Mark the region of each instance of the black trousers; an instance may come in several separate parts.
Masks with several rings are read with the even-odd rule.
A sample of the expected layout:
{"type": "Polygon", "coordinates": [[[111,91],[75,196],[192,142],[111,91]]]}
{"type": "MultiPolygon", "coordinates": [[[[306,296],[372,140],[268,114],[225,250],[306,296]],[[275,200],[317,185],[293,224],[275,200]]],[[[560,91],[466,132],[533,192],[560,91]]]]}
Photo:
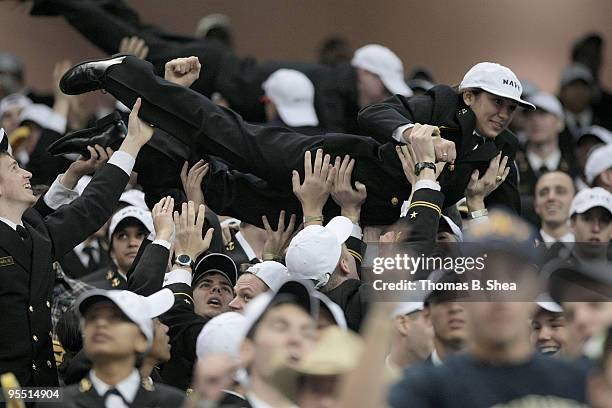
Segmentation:
{"type": "MultiPolygon", "coordinates": [[[[222,158],[227,167],[217,183],[212,185],[222,186],[226,196],[218,203],[218,207],[227,206],[230,202],[243,209],[254,191],[267,197],[279,197],[272,200],[275,204],[266,214],[271,218],[276,218],[280,209],[295,208],[297,202],[292,195],[291,172],[296,169],[303,177],[303,156],[306,151],[314,152],[320,147],[333,156],[351,155],[357,160],[353,178],[366,184],[368,191],[368,199],[362,210],[362,221],[367,224],[389,224],[397,220],[402,202],[409,196],[410,186],[404,176],[393,144],[381,145],[373,139],[356,135],[338,134],[307,136],[279,127],[266,127],[246,123],[234,112],[216,105],[206,97],[185,87],[173,84],[155,75],[152,64],[133,57],[126,57],[121,64],[114,65],[109,68],[102,81],[104,89],[128,106],[132,106],[138,97],[142,97],[141,117],[146,121],[160,128],[190,147],[197,157],[216,156],[222,158]],[[229,190],[241,183],[245,187],[228,194],[229,190]],[[246,172],[257,177],[253,180],[246,172]],[[238,174],[230,172],[237,169],[238,174]]],[[[339,209],[330,199],[325,211],[328,217],[339,213],[339,209]]],[[[257,221],[262,214],[248,214],[249,222],[260,225],[257,221]]],[[[159,171],[159,167],[152,163],[150,169],[159,171]]],[[[138,160],[146,161],[146,156],[138,160]]]]}

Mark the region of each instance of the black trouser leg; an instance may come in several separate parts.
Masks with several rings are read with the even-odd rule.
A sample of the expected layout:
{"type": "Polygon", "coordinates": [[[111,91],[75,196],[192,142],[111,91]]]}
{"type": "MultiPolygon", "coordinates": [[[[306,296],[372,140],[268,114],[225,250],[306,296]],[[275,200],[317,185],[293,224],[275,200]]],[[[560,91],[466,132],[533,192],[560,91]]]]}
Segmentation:
{"type": "Polygon", "coordinates": [[[271,183],[282,191],[291,187],[291,171],[295,169],[302,172],[304,152],[322,145],[323,137],[307,136],[281,128],[271,128],[247,124],[233,111],[218,107],[206,97],[188,88],[173,84],[155,75],[151,64],[133,57],[126,57],[122,63],[110,67],[103,81],[104,88],[128,107],[133,105],[137,97],[142,97],[141,117],[146,121],[164,130],[187,145],[192,147],[201,155],[209,154],[220,157],[229,163],[231,167],[245,173],[251,173],[271,183]]]}

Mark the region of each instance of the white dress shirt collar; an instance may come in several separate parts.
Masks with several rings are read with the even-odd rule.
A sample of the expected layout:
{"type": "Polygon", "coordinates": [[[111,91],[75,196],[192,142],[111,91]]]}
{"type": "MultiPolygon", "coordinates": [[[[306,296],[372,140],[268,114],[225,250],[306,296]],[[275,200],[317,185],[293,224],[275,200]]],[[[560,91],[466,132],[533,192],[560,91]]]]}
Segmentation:
{"type": "Polygon", "coordinates": [[[444,364],[442,360],[440,358],[435,347],[434,348],[431,355],[431,359],[434,366],[440,366],[444,364]]]}
{"type": "Polygon", "coordinates": [[[0,217],[0,222],[4,222],[6,224],[11,228],[16,231],[16,229],[17,225],[19,225],[23,226],[23,224],[22,222],[19,224],[16,224],[10,220],[6,218],[0,217]]]}
{"type": "Polygon", "coordinates": [[[531,151],[527,149],[526,156],[532,169],[537,173],[543,165],[550,171],[554,171],[558,169],[561,158],[561,151],[557,148],[554,152],[547,157],[548,158],[543,159],[531,151]]]}
{"type": "Polygon", "coordinates": [[[568,243],[574,242],[575,240],[574,234],[570,232],[568,232],[558,239],[555,238],[548,234],[542,229],[540,229],[540,234],[544,243],[548,249],[553,244],[557,242],[568,243]]]}
{"type": "Polygon", "coordinates": [[[133,402],[140,387],[141,379],[139,372],[135,369],[134,369],[131,374],[114,387],[112,387],[104,382],[96,376],[94,370],[90,370],[90,380],[99,396],[104,396],[109,389],[114,388],[118,391],[127,402],[131,403],[133,402]]]}

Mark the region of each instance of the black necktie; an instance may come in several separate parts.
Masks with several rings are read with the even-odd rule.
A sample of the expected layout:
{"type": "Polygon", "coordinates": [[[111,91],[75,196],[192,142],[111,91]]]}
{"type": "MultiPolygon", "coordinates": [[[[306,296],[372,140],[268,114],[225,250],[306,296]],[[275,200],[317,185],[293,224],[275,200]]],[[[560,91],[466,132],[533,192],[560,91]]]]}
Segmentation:
{"type": "Polygon", "coordinates": [[[111,388],[103,395],[105,406],[107,400],[110,395],[114,395],[118,396],[122,400],[125,405],[129,407],[130,405],[116,388],[111,388]]]}
{"type": "Polygon", "coordinates": [[[542,165],[539,170],[539,174],[540,176],[548,172],[549,172],[549,170],[546,165],[542,165]]]}
{"type": "Polygon", "coordinates": [[[26,228],[20,225],[16,225],[16,231],[21,238],[28,252],[28,254],[31,254],[32,248],[32,244],[31,237],[29,233],[26,228]]]}
{"type": "Polygon", "coordinates": [[[83,253],[87,255],[88,257],[88,261],[86,266],[87,268],[87,272],[90,273],[95,271],[99,268],[99,264],[96,261],[94,255],[95,250],[96,249],[91,246],[85,246],[83,249],[83,253]]]}

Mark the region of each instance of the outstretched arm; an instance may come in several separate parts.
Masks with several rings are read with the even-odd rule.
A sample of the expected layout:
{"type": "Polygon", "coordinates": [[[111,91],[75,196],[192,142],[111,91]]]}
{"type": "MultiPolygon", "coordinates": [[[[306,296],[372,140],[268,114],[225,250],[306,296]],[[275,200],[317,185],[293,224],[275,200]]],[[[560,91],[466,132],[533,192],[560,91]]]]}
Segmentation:
{"type": "Polygon", "coordinates": [[[112,155],[107,164],[98,171],[84,191],[82,195],[69,205],[62,207],[45,218],[45,222],[52,240],[55,259],[59,258],[99,229],[110,217],[118,200],[126,185],[140,148],[149,141],[154,129],[141,120],[138,116],[141,103],[139,98],[130,115],[128,133],[119,150],[112,155]]]}

